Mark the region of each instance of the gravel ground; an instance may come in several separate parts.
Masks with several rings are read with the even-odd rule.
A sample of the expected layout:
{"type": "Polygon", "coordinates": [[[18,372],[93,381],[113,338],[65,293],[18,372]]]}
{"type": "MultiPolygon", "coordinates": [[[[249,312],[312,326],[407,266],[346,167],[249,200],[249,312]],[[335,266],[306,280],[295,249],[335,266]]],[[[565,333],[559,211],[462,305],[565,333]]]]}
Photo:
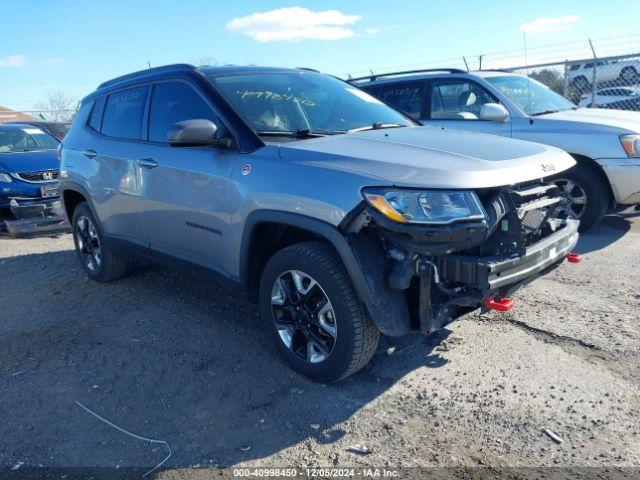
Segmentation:
{"type": "Polygon", "coordinates": [[[166,456],[166,446],[133,439],[89,415],[75,401],[133,433],[166,441],[173,451],[160,478],[204,478],[196,466],[323,467],[336,466],[411,467],[447,466],[452,467],[640,467],[640,217],[630,214],[610,216],[597,228],[581,238],[578,250],[586,255],[583,264],[563,266],[515,294],[516,309],[508,314],[469,314],[431,338],[418,335],[382,341],[377,355],[365,370],[336,386],[314,384],[284,367],[263,333],[256,308],[196,277],[152,267],[137,266],[128,278],[106,285],[89,281],[78,266],[70,237],[0,240],[0,466],[24,471],[29,467],[152,467],[166,456]],[[362,456],[346,450],[352,444],[365,444],[371,453],[362,456]],[[548,429],[564,440],[558,444],[542,429],[548,429]]]}

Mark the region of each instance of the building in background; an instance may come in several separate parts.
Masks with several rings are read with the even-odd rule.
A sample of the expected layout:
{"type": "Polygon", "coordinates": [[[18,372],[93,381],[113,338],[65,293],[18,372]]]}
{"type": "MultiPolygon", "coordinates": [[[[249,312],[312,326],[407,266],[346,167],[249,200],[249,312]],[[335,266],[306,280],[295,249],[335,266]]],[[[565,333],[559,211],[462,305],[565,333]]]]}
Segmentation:
{"type": "Polygon", "coordinates": [[[21,112],[17,112],[5,107],[0,106],[0,125],[7,122],[26,121],[37,121],[41,119],[21,112]]]}

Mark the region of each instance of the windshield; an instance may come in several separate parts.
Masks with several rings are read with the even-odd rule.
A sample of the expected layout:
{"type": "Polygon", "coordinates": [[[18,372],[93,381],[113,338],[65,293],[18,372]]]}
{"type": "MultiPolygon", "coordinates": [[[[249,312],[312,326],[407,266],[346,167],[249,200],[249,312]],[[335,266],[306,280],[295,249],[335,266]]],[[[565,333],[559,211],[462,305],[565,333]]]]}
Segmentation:
{"type": "Polygon", "coordinates": [[[368,94],[346,83],[329,76],[304,72],[265,73],[245,74],[211,77],[211,81],[247,124],[259,134],[298,133],[335,134],[357,129],[377,128],[414,125],[411,121],[399,113],[368,94]]]}
{"type": "Polygon", "coordinates": [[[485,78],[490,83],[519,107],[528,115],[536,115],[571,109],[575,108],[575,105],[563,97],[537,81],[523,76],[517,76],[502,76],[485,78]]]}
{"type": "Polygon", "coordinates": [[[56,149],[58,145],[58,141],[38,128],[26,126],[22,128],[4,128],[0,127],[0,153],[20,152],[37,150],[56,149]]]}

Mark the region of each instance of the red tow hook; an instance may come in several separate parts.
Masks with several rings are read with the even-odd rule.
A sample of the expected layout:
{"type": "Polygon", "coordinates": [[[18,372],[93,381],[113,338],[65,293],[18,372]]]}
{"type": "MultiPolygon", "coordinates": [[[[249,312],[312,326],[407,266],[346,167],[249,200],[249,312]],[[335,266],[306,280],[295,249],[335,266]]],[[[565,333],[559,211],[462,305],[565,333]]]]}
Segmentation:
{"type": "Polygon", "coordinates": [[[501,311],[507,311],[512,310],[515,306],[515,302],[510,298],[502,298],[495,296],[485,299],[483,303],[484,306],[492,310],[501,311]]]}
{"type": "Polygon", "coordinates": [[[567,255],[567,259],[569,263],[578,263],[582,262],[583,258],[582,254],[574,253],[570,253],[567,255]]]}

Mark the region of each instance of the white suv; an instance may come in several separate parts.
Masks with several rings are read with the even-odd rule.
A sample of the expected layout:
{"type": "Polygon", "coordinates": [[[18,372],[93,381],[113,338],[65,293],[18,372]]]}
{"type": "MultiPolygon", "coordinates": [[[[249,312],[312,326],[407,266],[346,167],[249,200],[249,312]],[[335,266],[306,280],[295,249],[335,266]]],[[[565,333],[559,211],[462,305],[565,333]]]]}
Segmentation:
{"type": "MultiPolygon", "coordinates": [[[[636,84],[640,81],[640,60],[636,59],[631,60],[609,61],[602,60],[595,62],[596,85],[604,82],[616,82],[619,84],[631,85],[636,84]]],[[[594,67],[594,61],[581,64],[574,64],[569,67],[569,79],[572,85],[581,91],[590,88],[593,81],[594,67]]]]}
{"type": "Polygon", "coordinates": [[[595,103],[595,107],[620,109],[623,110],[631,110],[640,111],[640,88],[636,87],[615,87],[611,88],[604,88],[596,90],[595,101],[594,103],[592,93],[588,93],[581,95],[578,105],[581,107],[589,107],[595,103]]]}

